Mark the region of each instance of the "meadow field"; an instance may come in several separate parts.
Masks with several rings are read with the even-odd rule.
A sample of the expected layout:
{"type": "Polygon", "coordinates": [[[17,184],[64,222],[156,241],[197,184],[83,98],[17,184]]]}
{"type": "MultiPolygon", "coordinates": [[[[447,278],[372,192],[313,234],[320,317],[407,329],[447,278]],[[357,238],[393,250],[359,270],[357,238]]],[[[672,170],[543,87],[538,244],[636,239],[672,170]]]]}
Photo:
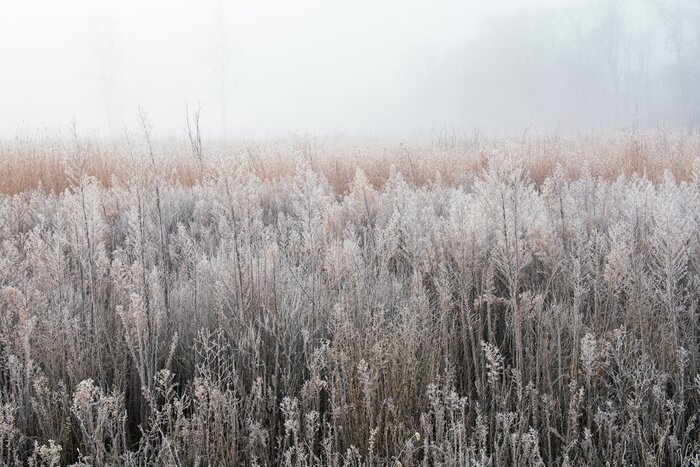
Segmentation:
{"type": "Polygon", "coordinates": [[[306,136],[274,141],[240,141],[221,148],[197,140],[156,140],[147,131],[111,142],[82,138],[23,137],[0,142],[0,464],[41,466],[426,465],[502,466],[699,465],[700,459],[700,134],[658,130],[560,136],[525,134],[508,139],[444,134],[429,142],[323,141],[306,136]]]}

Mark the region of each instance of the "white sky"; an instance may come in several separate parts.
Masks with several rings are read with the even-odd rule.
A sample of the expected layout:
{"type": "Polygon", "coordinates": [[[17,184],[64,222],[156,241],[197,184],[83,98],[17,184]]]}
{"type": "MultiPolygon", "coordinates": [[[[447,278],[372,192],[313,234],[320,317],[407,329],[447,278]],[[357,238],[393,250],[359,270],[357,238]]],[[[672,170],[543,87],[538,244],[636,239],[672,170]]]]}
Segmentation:
{"type": "Polygon", "coordinates": [[[228,106],[229,133],[254,136],[304,131],[326,133],[338,131],[369,133],[376,131],[400,131],[433,124],[430,116],[410,115],[411,101],[418,98],[408,92],[413,78],[409,63],[416,49],[436,53],[443,48],[457,46],[476,31],[480,22],[488,15],[526,3],[517,1],[435,0],[431,1],[397,0],[230,0],[225,2],[170,0],[0,0],[0,134],[32,133],[38,129],[65,130],[73,115],[85,131],[105,131],[107,119],[94,49],[100,34],[114,29],[120,60],[115,79],[114,119],[117,126],[135,124],[137,105],[146,109],[158,134],[182,131],[185,102],[204,104],[202,124],[212,132],[218,131],[220,113],[214,77],[208,63],[217,11],[223,10],[235,49],[233,68],[235,77],[228,106]]]}

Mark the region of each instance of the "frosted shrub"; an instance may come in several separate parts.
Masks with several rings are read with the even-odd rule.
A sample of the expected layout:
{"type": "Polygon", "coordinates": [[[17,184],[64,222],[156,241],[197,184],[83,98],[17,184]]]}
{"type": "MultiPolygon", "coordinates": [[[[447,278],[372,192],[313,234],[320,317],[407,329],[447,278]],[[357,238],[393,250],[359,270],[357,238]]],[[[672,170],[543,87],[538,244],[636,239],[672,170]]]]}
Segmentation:
{"type": "MultiPolygon", "coordinates": [[[[19,461],[19,451],[21,438],[22,434],[15,425],[15,416],[16,408],[7,403],[3,403],[0,407],[0,458],[5,463],[10,463],[14,461],[19,461]]],[[[1,390],[0,395],[2,395],[1,390]]]]}
{"type": "Polygon", "coordinates": [[[54,440],[49,439],[48,445],[39,446],[37,442],[35,442],[34,453],[30,461],[30,465],[38,465],[50,467],[57,467],[60,465],[62,446],[55,444],[54,440]]]}
{"type": "Polygon", "coordinates": [[[581,365],[583,369],[584,375],[589,384],[593,377],[594,373],[596,370],[597,348],[597,342],[594,336],[590,333],[587,333],[581,340],[581,365]]]}
{"type": "Polygon", "coordinates": [[[100,465],[121,462],[121,458],[126,452],[127,435],[126,430],[126,412],[123,407],[122,397],[117,394],[107,392],[96,386],[93,380],[89,379],[80,382],[73,393],[72,412],[77,420],[81,436],[81,441],[84,448],[81,452],[84,460],[100,465]]]}
{"type": "MultiPolygon", "coordinates": [[[[602,164],[576,170],[566,161],[534,182],[515,146],[478,156],[474,172],[433,174],[430,161],[391,155],[375,164],[340,161],[335,173],[307,147],[295,157],[262,158],[265,150],[251,146],[242,156],[197,159],[197,177],[187,184],[160,171],[161,158],[144,125],[146,142],[132,147],[126,175],[107,186],[87,173],[85,148],[72,148],[68,156],[69,188],[52,194],[41,190],[0,197],[0,465],[471,465],[693,465],[699,455],[700,379],[697,306],[700,301],[700,162],[693,174],[650,177],[604,173],[602,164]]],[[[460,155],[453,154],[450,167],[459,167],[460,155]]]]}
{"type": "Polygon", "coordinates": [[[494,388],[498,385],[503,369],[503,365],[504,359],[498,348],[491,344],[482,341],[481,344],[484,354],[486,363],[487,374],[489,382],[494,388]]]}

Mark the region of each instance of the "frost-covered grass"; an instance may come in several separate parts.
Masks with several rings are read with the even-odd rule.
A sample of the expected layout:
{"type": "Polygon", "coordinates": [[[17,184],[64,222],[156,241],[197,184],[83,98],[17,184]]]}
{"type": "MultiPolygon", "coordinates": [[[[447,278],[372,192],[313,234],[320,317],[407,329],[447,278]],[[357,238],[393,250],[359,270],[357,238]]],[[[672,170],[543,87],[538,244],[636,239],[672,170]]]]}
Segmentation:
{"type": "MultiPolygon", "coordinates": [[[[0,196],[0,463],[11,465],[320,465],[690,465],[700,461],[698,414],[700,406],[700,167],[697,137],[651,137],[526,141],[448,146],[397,145],[390,149],[315,149],[309,142],[299,147],[242,145],[232,156],[207,153],[205,164],[198,164],[173,145],[174,154],[136,142],[115,155],[84,143],[23,148],[36,157],[63,158],[52,191],[27,189],[41,179],[45,167],[28,158],[22,183],[0,178],[6,194],[0,196]]],[[[20,158],[0,161],[4,173],[23,172],[20,158]]]]}

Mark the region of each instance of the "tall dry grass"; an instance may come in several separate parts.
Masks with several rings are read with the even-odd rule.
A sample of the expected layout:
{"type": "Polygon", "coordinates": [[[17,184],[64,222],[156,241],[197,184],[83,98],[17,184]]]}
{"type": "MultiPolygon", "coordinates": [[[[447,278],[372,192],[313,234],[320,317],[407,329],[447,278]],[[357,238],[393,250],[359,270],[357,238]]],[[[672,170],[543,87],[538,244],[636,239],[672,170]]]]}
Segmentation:
{"type": "Polygon", "coordinates": [[[15,182],[5,180],[0,198],[0,462],[8,465],[696,465],[700,460],[698,425],[700,386],[698,305],[700,301],[700,170],[696,139],[675,135],[665,140],[657,136],[501,142],[475,147],[397,145],[391,149],[318,147],[308,138],[285,145],[243,145],[231,155],[206,152],[203,162],[188,157],[184,149],[141,140],[115,150],[83,141],[33,149],[25,144],[26,166],[17,158],[18,150],[4,145],[3,171],[21,174],[15,182]],[[39,164],[40,157],[62,161],[39,164]]]}
{"type": "MultiPolygon", "coordinates": [[[[239,141],[222,148],[218,147],[204,148],[209,156],[200,161],[184,141],[153,141],[158,151],[168,156],[163,159],[162,175],[168,181],[190,186],[198,182],[202,173],[215,171],[222,154],[247,163],[250,171],[263,180],[280,180],[294,170],[294,154],[299,153],[308,160],[314,170],[323,175],[336,193],[344,194],[354,178],[356,169],[360,168],[377,189],[389,179],[392,167],[399,168],[407,181],[416,186],[423,186],[432,182],[439,176],[443,183],[457,186],[466,176],[483,174],[491,162],[516,157],[538,186],[560,166],[569,177],[578,178],[585,170],[593,176],[611,180],[621,174],[628,176],[637,174],[658,182],[667,169],[679,180],[689,180],[694,159],[700,151],[700,135],[655,131],[557,137],[553,136],[485,139],[426,143],[329,141],[322,143],[303,135],[280,141],[239,141]]],[[[10,196],[39,187],[58,194],[70,186],[65,170],[66,158],[75,151],[75,141],[55,140],[44,138],[25,138],[0,142],[0,192],[10,196]]],[[[86,173],[108,188],[115,181],[124,181],[139,165],[128,145],[121,141],[84,141],[86,173]]]]}

